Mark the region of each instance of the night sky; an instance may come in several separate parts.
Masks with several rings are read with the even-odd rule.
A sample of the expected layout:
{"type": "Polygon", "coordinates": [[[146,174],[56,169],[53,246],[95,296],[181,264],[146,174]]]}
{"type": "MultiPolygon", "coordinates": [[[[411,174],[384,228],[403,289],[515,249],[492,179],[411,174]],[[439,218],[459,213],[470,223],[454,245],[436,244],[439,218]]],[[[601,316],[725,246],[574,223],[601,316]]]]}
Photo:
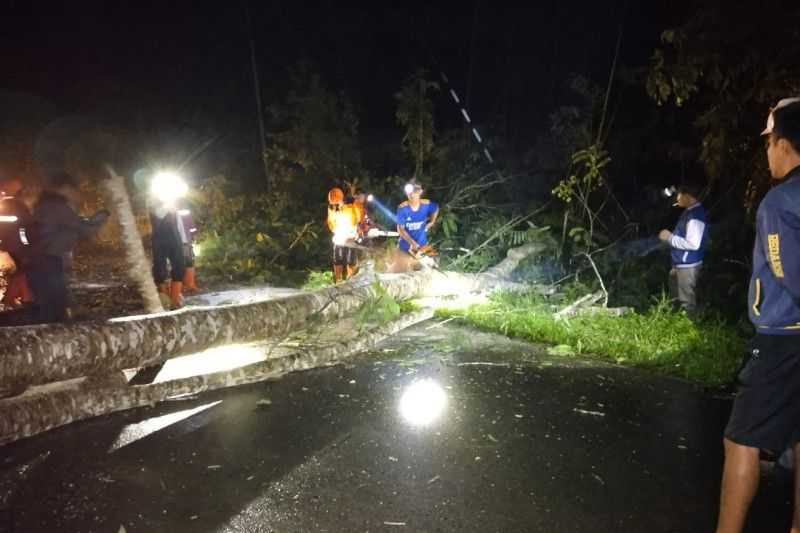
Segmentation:
{"type": "MultiPolygon", "coordinates": [[[[385,132],[401,135],[394,118],[396,107],[393,95],[417,66],[429,68],[436,79],[443,70],[460,96],[468,100],[470,113],[479,125],[505,115],[512,134],[527,140],[546,127],[546,117],[562,100],[564,80],[573,72],[584,74],[604,86],[609,71],[618,33],[623,24],[622,63],[633,66],[644,66],[661,32],[683,14],[663,2],[641,3],[621,1],[592,2],[546,1],[529,8],[507,8],[483,1],[431,5],[406,1],[401,7],[383,7],[374,2],[364,8],[342,7],[336,2],[324,2],[312,9],[299,2],[270,3],[250,1],[249,10],[265,107],[282,99],[288,87],[288,69],[305,60],[322,72],[324,82],[333,89],[346,91],[357,107],[362,136],[379,138],[385,132]]],[[[150,128],[194,127],[247,138],[256,148],[257,130],[245,2],[43,2],[34,0],[0,2],[4,64],[2,91],[32,95],[52,103],[57,114],[89,114],[127,125],[146,123],[150,128]]],[[[443,90],[436,98],[438,129],[459,125],[460,115],[443,90]]]]}

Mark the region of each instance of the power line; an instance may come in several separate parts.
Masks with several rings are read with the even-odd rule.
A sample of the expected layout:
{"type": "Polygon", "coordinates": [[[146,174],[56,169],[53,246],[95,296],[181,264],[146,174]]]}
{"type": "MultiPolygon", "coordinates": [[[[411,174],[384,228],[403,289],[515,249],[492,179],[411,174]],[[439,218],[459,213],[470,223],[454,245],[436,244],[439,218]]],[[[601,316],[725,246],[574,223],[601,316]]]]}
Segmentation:
{"type": "Polygon", "coordinates": [[[449,89],[449,93],[455,103],[460,109],[461,115],[468,127],[470,127],[473,135],[479,146],[483,148],[483,153],[490,164],[494,164],[494,160],[484,142],[482,137],[478,131],[477,127],[474,126],[465,105],[463,105],[455,89],[450,86],[449,78],[447,76],[443,71],[440,71],[440,76],[449,89]]]}

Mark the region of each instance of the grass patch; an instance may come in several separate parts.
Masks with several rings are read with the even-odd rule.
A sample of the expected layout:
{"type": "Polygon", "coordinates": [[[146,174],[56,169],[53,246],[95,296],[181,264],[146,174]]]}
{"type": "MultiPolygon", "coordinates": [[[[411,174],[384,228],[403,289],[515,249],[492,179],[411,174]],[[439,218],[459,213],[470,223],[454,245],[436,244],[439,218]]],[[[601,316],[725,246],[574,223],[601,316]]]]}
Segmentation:
{"type": "Polygon", "coordinates": [[[322,271],[309,271],[306,279],[300,288],[304,290],[313,290],[328,287],[334,285],[333,273],[329,270],[322,271]]]}
{"type": "Polygon", "coordinates": [[[398,303],[400,307],[400,313],[404,314],[421,310],[424,308],[419,304],[413,300],[402,300],[398,303]]]}
{"type": "Polygon", "coordinates": [[[669,304],[663,300],[653,305],[644,313],[633,313],[620,317],[597,316],[572,318],[567,321],[554,319],[549,305],[539,295],[524,293],[500,293],[492,296],[488,304],[475,305],[461,310],[439,309],[436,314],[443,317],[459,316],[477,328],[527,340],[554,344],[553,355],[590,355],[603,357],[622,364],[650,369],[663,374],[677,376],[712,386],[729,383],[740,361],[744,348],[744,340],[733,328],[717,318],[705,317],[696,322],[691,321],[683,312],[672,310],[669,304]]]}

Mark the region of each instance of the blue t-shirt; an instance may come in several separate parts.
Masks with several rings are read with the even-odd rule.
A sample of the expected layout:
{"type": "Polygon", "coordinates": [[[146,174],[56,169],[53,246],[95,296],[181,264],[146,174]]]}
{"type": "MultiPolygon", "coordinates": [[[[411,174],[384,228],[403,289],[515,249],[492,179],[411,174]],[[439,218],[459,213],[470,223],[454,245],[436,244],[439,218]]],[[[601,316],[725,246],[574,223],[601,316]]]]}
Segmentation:
{"type": "MultiPolygon", "coordinates": [[[[439,209],[436,203],[426,199],[422,199],[418,208],[415,212],[407,201],[400,204],[397,210],[396,217],[397,225],[402,227],[411,237],[420,246],[427,244],[427,235],[426,226],[430,217],[439,209]]],[[[410,245],[402,236],[399,240],[399,248],[404,251],[409,251],[410,245]]]]}

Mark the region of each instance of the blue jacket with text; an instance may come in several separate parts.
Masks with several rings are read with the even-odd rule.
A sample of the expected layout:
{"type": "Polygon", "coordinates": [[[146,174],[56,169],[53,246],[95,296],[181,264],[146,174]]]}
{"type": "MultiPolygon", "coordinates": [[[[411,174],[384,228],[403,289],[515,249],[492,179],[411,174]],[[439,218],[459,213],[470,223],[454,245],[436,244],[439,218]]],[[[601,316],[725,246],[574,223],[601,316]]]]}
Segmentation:
{"type": "Polygon", "coordinates": [[[762,201],[757,212],[757,230],[753,256],[753,271],[750,282],[748,299],[750,320],[756,327],[758,333],[773,335],[800,334],[800,167],[795,167],[785,178],[782,184],[769,191],[762,201]]]}

